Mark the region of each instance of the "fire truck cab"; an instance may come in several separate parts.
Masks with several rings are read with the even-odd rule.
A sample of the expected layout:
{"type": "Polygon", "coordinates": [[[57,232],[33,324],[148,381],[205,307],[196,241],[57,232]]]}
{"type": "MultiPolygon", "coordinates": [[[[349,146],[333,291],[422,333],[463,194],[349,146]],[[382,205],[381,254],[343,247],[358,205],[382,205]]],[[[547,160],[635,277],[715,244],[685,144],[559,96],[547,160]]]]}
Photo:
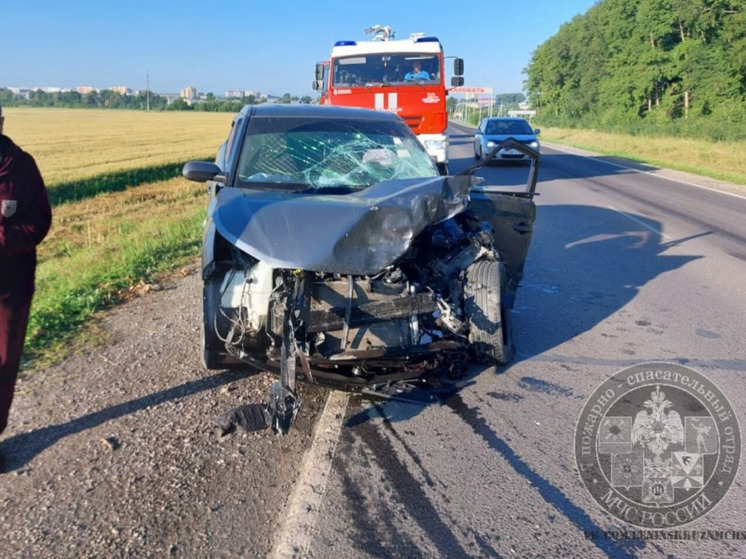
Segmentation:
{"type": "MultiPolygon", "coordinates": [[[[390,27],[375,26],[365,30],[366,34],[375,34],[371,41],[339,41],[333,46],[330,59],[316,64],[316,78],[312,87],[320,92],[322,104],[352,106],[393,112],[402,118],[418,137],[443,174],[448,172],[448,138],[446,131],[448,124],[446,101],[447,91],[443,48],[438,38],[417,33],[404,40],[393,40],[394,34],[390,27]]],[[[453,68],[452,87],[463,85],[463,59],[455,58],[453,68]]]]}

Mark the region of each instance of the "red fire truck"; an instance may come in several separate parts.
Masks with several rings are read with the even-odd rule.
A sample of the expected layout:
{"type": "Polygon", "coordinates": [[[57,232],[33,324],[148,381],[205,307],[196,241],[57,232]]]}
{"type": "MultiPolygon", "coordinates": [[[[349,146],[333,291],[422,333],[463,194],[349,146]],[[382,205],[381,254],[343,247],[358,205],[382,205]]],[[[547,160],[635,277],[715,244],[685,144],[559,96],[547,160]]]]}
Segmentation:
{"type": "MultiPolygon", "coordinates": [[[[410,35],[408,39],[394,41],[394,33],[389,26],[374,26],[364,31],[375,36],[369,41],[339,41],[333,46],[330,60],[317,63],[313,88],[321,93],[322,104],[352,106],[390,111],[402,117],[419,138],[444,175],[448,173],[448,138],[446,131],[448,124],[446,101],[447,91],[443,48],[438,38],[420,33],[410,35]]],[[[462,86],[464,64],[462,59],[455,57],[451,87],[462,86]]]]}

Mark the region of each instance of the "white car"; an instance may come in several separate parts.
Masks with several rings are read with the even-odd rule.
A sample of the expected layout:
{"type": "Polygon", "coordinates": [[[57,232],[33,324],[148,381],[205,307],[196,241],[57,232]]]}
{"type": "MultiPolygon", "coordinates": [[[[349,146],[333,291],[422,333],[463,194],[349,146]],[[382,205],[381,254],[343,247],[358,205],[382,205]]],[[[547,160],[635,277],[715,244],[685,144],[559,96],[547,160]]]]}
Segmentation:
{"type": "MultiPolygon", "coordinates": [[[[525,119],[517,117],[492,117],[494,118],[484,118],[475,132],[474,141],[474,157],[478,160],[485,160],[497,145],[510,138],[540,153],[540,144],[538,139],[539,129],[532,129],[529,123],[525,119]]],[[[513,148],[499,149],[492,157],[492,161],[530,161],[529,155],[513,148]]]]}

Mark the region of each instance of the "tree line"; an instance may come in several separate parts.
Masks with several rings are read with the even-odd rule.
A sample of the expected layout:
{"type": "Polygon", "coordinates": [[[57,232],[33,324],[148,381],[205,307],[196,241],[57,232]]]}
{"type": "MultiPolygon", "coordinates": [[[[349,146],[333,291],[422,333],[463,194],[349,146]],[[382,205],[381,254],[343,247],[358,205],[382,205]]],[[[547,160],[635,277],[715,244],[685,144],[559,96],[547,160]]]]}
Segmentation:
{"type": "Polygon", "coordinates": [[[569,126],[646,131],[657,130],[676,134],[698,136],[706,135],[716,139],[746,138],[746,0],[603,0],[561,27],[559,31],[535,50],[527,68],[525,86],[530,102],[544,125],[569,126]]]}
{"type": "MultiPolygon", "coordinates": [[[[20,95],[6,88],[0,88],[0,106],[56,107],[73,108],[101,108],[147,110],[183,110],[221,112],[238,112],[245,104],[256,104],[266,102],[267,98],[259,98],[251,94],[239,99],[219,99],[209,92],[204,99],[189,103],[183,99],[176,99],[170,102],[167,97],[151,92],[142,91],[132,94],[124,94],[108,89],[100,90],[89,93],[80,93],[76,91],[47,92],[39,89],[20,95]]],[[[313,101],[310,96],[299,97],[287,94],[272,100],[278,103],[292,103],[297,102],[309,104],[313,101]]]]}

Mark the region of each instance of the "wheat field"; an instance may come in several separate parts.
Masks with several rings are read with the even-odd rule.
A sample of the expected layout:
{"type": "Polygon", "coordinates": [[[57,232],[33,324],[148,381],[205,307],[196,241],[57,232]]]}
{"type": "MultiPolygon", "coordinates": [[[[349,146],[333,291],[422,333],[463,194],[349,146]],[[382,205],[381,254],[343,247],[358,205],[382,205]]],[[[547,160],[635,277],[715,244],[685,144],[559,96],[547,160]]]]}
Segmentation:
{"type": "MultiPolygon", "coordinates": [[[[107,183],[96,193],[54,207],[52,229],[38,250],[37,287],[27,337],[26,352],[43,361],[62,354],[96,312],[114,305],[128,286],[146,283],[198,254],[206,199],[204,186],[178,177],[109,192],[107,183]]],[[[119,111],[115,110],[4,107],[5,125],[3,132],[34,156],[51,193],[66,184],[105,182],[100,178],[128,171],[146,169],[214,156],[230,130],[233,113],[119,111]]]]}
{"type": "Polygon", "coordinates": [[[25,150],[34,156],[47,184],[51,186],[131,169],[138,169],[214,156],[229,132],[234,113],[219,113],[175,111],[171,112],[116,110],[5,107],[2,112],[5,117],[4,133],[25,150]]]}

